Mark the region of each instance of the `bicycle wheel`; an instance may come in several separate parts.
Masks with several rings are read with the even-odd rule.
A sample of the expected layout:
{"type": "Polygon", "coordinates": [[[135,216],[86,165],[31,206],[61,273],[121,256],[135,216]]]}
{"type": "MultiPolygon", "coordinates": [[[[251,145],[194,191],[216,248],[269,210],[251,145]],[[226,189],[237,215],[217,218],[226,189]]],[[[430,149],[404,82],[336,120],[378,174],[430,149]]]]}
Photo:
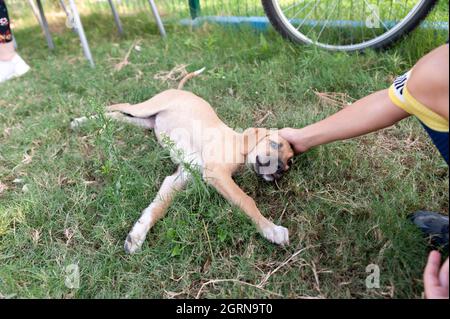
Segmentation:
{"type": "Polygon", "coordinates": [[[271,23],[281,35],[297,43],[310,44],[329,50],[342,51],[361,51],[368,48],[378,49],[385,48],[414,29],[430,12],[438,0],[404,0],[400,1],[394,0],[262,0],[263,7],[271,23]]]}

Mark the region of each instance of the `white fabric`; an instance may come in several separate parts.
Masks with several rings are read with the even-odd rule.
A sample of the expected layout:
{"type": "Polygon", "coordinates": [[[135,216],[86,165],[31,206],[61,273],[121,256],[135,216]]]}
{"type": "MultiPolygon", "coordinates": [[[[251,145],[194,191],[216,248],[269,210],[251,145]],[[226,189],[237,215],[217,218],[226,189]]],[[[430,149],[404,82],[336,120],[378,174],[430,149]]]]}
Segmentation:
{"type": "Polygon", "coordinates": [[[9,61],[0,61],[0,83],[1,83],[10,79],[21,76],[28,72],[30,68],[22,58],[17,54],[13,57],[13,59],[9,61]]]}

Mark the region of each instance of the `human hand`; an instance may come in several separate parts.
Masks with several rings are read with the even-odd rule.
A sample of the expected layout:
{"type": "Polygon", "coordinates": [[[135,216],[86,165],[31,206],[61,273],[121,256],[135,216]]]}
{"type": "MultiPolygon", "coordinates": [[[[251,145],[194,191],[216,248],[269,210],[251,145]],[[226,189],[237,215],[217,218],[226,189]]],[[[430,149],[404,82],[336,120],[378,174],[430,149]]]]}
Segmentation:
{"type": "Polygon", "coordinates": [[[288,128],[284,128],[278,131],[280,136],[289,142],[293,149],[296,155],[297,154],[298,154],[306,152],[309,148],[303,140],[302,135],[299,129],[288,128]]]}
{"type": "Polygon", "coordinates": [[[440,253],[436,251],[432,251],[429,256],[428,261],[426,267],[424,271],[424,277],[425,295],[427,299],[449,299],[449,260],[448,257],[441,268],[441,257],[440,253]]]}

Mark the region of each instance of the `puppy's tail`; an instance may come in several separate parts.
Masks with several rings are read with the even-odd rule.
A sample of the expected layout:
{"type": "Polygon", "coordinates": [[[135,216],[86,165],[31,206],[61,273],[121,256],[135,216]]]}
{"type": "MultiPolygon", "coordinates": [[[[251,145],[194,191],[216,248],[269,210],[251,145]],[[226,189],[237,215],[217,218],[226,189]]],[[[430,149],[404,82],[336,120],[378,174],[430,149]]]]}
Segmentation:
{"type": "Polygon", "coordinates": [[[203,68],[201,69],[196,71],[188,74],[181,80],[178,86],[178,90],[182,90],[186,82],[195,77],[199,75],[205,71],[205,68],[203,68]]]}

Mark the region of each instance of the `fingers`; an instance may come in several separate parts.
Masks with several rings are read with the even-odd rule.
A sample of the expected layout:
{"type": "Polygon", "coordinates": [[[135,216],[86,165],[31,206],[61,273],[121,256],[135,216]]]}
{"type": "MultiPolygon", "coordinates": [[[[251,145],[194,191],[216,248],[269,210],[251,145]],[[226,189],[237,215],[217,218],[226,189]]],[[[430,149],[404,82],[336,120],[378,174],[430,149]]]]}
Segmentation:
{"type": "Polygon", "coordinates": [[[425,294],[427,298],[433,298],[434,292],[440,285],[439,277],[440,263],[441,258],[440,253],[436,251],[432,251],[429,256],[427,264],[424,271],[424,280],[425,294]]]}
{"type": "Polygon", "coordinates": [[[440,284],[439,279],[440,262],[441,258],[440,253],[436,251],[432,251],[429,256],[427,264],[424,273],[424,281],[428,282],[428,284],[435,286],[440,284]]]}
{"type": "Polygon", "coordinates": [[[301,139],[302,135],[300,133],[299,135],[299,130],[291,128],[284,128],[278,131],[280,136],[289,142],[290,143],[296,155],[304,152],[308,150],[307,149],[301,139]]]}
{"type": "Polygon", "coordinates": [[[441,268],[439,276],[440,285],[444,288],[446,288],[448,292],[449,286],[449,260],[447,257],[447,259],[441,268]]]}

